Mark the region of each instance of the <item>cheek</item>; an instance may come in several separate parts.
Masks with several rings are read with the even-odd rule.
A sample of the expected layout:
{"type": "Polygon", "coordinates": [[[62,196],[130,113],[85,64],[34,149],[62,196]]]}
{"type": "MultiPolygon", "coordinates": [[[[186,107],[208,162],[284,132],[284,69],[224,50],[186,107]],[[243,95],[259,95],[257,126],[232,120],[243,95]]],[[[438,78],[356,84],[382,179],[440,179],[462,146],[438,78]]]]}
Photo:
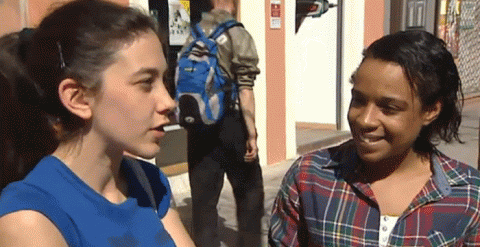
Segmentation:
{"type": "Polygon", "coordinates": [[[122,91],[110,91],[112,92],[105,93],[102,98],[102,105],[99,110],[98,114],[102,116],[105,121],[111,121],[111,124],[115,124],[119,127],[132,121],[137,113],[134,106],[132,104],[132,99],[122,91]]]}
{"type": "Polygon", "coordinates": [[[418,120],[411,116],[402,116],[404,117],[390,121],[386,127],[387,131],[387,135],[391,136],[395,140],[402,142],[414,142],[419,134],[422,127],[418,120]]]}
{"type": "Polygon", "coordinates": [[[350,107],[347,113],[347,120],[350,126],[353,126],[355,124],[355,120],[358,115],[358,110],[354,108],[350,107]]]}

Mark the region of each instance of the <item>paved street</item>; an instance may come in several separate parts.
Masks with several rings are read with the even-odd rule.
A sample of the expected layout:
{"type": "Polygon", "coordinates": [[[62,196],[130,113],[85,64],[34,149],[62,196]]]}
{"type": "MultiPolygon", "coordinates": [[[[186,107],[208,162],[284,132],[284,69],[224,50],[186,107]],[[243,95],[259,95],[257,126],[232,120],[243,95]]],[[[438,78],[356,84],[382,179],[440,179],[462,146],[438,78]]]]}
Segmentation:
{"type": "Polygon", "coordinates": [[[438,147],[439,150],[443,152],[448,156],[454,158],[458,160],[466,163],[474,167],[477,167],[478,150],[479,130],[480,106],[480,98],[466,100],[464,106],[462,114],[462,123],[460,127],[460,137],[464,144],[461,144],[457,142],[449,144],[441,143],[438,147]]]}

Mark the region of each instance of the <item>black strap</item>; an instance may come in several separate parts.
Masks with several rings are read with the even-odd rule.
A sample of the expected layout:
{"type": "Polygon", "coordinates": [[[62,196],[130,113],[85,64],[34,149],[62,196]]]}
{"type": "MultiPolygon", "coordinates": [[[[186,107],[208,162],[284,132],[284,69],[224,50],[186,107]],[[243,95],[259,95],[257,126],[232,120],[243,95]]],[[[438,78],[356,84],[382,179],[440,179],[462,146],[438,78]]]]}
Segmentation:
{"type": "Polygon", "coordinates": [[[220,24],[215,30],[215,31],[210,34],[209,37],[211,39],[216,40],[222,33],[231,28],[235,26],[239,26],[244,27],[242,23],[238,22],[235,20],[230,20],[220,24]]]}

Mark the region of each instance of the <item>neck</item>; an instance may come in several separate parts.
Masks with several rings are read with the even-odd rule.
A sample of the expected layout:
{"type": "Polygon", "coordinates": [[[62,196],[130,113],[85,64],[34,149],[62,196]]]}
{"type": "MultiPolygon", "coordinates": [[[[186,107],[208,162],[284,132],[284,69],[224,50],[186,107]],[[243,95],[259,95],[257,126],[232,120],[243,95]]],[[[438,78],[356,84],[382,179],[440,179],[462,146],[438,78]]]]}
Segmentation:
{"type": "Polygon", "coordinates": [[[386,178],[403,177],[416,176],[423,173],[431,171],[430,155],[426,154],[422,154],[411,150],[404,153],[376,163],[368,163],[362,162],[360,167],[360,171],[363,177],[367,182],[372,183],[376,181],[382,180],[386,178]]]}
{"type": "Polygon", "coordinates": [[[84,135],[81,139],[60,144],[53,154],[63,162],[84,182],[97,192],[108,200],[114,203],[120,203],[126,199],[126,183],[124,178],[121,173],[120,166],[122,158],[122,150],[110,151],[108,146],[97,139],[96,141],[92,136],[84,135]]]}
{"type": "Polygon", "coordinates": [[[216,9],[217,9],[226,11],[232,15],[234,15],[235,11],[235,6],[233,2],[227,1],[223,1],[219,0],[221,1],[214,1],[213,5],[215,10],[216,9]]]}

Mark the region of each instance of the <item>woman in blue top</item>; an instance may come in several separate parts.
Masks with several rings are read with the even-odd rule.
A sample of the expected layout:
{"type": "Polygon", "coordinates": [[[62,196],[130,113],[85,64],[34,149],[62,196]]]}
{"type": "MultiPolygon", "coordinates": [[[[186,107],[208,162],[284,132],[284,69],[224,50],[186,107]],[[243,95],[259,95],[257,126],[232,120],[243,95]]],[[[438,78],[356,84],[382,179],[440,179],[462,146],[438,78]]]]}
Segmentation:
{"type": "Polygon", "coordinates": [[[175,104],[164,85],[163,79],[167,66],[155,21],[137,10],[102,1],[72,1],[53,11],[41,22],[29,42],[25,63],[32,78],[41,96],[40,107],[48,115],[60,145],[50,155],[45,156],[23,180],[12,183],[3,189],[0,199],[0,246],[176,246],[194,246],[174,209],[170,209],[171,192],[168,181],[158,168],[147,163],[124,158],[124,152],[146,158],[153,158],[159,151],[158,142],[164,134],[164,126],[170,123],[169,116],[175,104]]]}

